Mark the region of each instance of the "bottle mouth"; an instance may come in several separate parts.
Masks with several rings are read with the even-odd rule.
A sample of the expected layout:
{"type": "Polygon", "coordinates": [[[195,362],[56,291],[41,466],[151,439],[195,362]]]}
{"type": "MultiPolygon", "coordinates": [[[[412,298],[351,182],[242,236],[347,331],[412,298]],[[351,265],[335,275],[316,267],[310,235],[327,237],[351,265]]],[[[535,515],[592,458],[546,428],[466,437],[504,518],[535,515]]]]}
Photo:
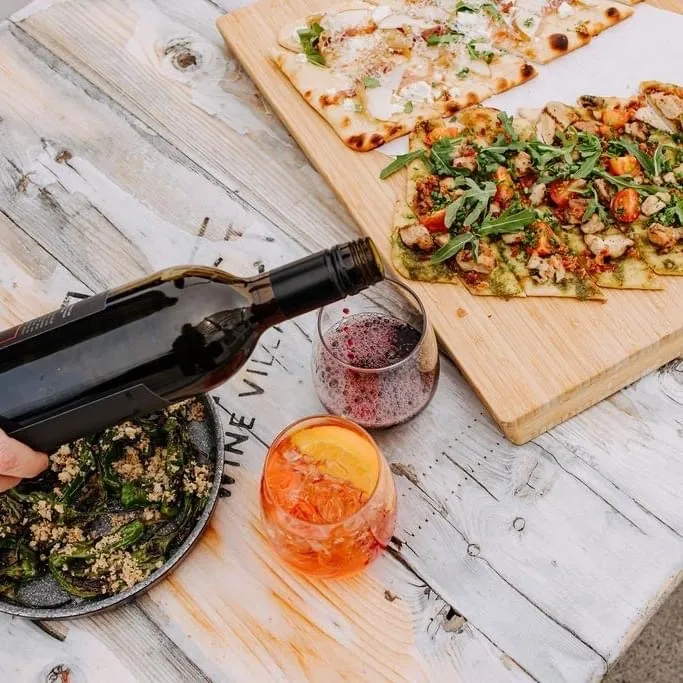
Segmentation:
{"type": "Polygon", "coordinates": [[[341,245],[337,252],[341,261],[342,268],[339,270],[346,276],[345,289],[348,294],[355,294],[369,286],[383,280],[385,276],[383,262],[378,250],[372,239],[366,237],[341,245]]]}

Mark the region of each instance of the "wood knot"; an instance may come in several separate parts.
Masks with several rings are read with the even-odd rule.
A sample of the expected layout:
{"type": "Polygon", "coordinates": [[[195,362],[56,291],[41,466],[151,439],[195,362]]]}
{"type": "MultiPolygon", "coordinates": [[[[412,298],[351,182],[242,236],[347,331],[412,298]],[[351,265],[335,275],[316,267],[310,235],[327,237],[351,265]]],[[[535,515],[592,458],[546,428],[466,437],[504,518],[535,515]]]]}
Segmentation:
{"type": "Polygon", "coordinates": [[[467,548],[467,554],[473,557],[477,557],[480,553],[480,547],[476,544],[469,544],[467,548]]]}
{"type": "Polygon", "coordinates": [[[198,69],[201,64],[201,56],[193,51],[191,47],[191,39],[174,39],[168,43],[164,51],[164,55],[170,57],[172,65],[177,69],[181,71],[194,71],[198,69]]]}
{"type": "Polygon", "coordinates": [[[525,522],[524,518],[518,517],[514,519],[513,524],[513,528],[518,531],[522,531],[525,527],[525,522]]]}
{"type": "Polygon", "coordinates": [[[71,668],[63,664],[58,664],[50,669],[47,673],[45,679],[46,683],[73,683],[71,668]]]}
{"type": "Polygon", "coordinates": [[[55,158],[56,163],[66,163],[73,158],[73,154],[67,150],[62,150],[55,158]]]}

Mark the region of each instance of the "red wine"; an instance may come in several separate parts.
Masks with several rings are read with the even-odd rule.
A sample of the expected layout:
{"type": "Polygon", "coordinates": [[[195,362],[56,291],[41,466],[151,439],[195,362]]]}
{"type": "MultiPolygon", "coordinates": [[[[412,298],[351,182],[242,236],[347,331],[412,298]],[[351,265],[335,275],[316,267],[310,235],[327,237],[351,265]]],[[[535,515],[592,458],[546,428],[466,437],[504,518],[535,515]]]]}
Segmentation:
{"type": "Polygon", "coordinates": [[[47,450],[125,419],[151,413],[174,402],[209,390],[227,380],[245,363],[263,332],[272,325],[356,293],[383,278],[381,262],[372,241],[365,239],[335,247],[253,278],[240,278],[216,269],[192,266],[169,268],[144,279],[98,295],[0,333],[0,427],[33,447],[47,450]]]}
{"type": "Polygon", "coordinates": [[[368,428],[382,428],[405,422],[421,411],[429,402],[436,388],[439,368],[438,355],[427,360],[420,352],[421,332],[402,320],[378,313],[359,313],[342,319],[323,334],[325,345],[319,344],[314,359],[314,375],[319,396],[328,411],[348,417],[368,428]]]}

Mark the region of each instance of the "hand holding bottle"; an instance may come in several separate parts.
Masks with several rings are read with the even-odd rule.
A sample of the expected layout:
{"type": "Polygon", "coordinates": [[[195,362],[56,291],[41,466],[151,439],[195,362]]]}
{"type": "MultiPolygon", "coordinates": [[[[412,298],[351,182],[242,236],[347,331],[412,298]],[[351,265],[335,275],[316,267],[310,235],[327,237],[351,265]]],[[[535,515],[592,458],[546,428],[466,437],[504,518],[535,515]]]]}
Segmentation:
{"type": "Polygon", "coordinates": [[[49,463],[47,455],[37,452],[18,441],[8,436],[0,429],[0,493],[14,487],[24,478],[35,477],[48,467],[49,463]]]}

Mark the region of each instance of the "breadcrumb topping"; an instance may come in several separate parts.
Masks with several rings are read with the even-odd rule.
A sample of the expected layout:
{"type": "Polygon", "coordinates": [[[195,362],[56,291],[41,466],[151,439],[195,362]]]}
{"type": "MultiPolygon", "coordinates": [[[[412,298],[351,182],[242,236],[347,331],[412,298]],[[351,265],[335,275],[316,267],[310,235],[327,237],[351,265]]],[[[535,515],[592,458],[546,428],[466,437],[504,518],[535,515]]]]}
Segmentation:
{"type": "MultiPolygon", "coordinates": [[[[0,538],[16,544],[16,552],[0,554],[0,571],[14,557],[18,568],[34,562],[38,564],[27,579],[49,570],[64,589],[82,597],[117,593],[138,583],[164,564],[179,529],[187,528],[182,515],[197,516],[212,487],[212,469],[196,460],[197,454],[187,435],[187,422],[205,420],[204,404],[192,399],[173,405],[157,417],[137,422],[128,421],[92,437],[61,446],[49,456],[51,468],[40,477],[19,487],[13,495],[0,494],[0,538]]],[[[11,595],[12,585],[0,582],[0,595],[11,595]]],[[[19,584],[22,579],[21,572],[15,572],[19,584]]]]}

